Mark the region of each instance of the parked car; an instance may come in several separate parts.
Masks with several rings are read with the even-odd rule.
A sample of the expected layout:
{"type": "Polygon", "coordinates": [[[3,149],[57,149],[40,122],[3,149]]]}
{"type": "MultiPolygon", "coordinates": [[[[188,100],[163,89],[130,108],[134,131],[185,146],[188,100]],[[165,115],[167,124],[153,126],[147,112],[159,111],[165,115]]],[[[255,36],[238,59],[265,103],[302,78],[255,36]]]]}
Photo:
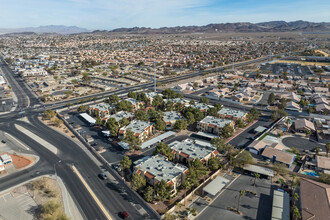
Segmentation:
{"type": "Polygon", "coordinates": [[[104,180],[108,179],[108,178],[105,173],[101,173],[97,176],[101,179],[104,180]]]}
{"type": "Polygon", "coordinates": [[[5,144],[7,142],[4,140],[0,141],[5,144]]]}
{"type": "Polygon", "coordinates": [[[95,142],[90,145],[92,146],[97,146],[98,144],[99,143],[95,142]]]}
{"type": "Polygon", "coordinates": [[[119,213],[119,216],[124,219],[127,219],[129,216],[127,212],[125,211],[123,211],[119,213]]]}

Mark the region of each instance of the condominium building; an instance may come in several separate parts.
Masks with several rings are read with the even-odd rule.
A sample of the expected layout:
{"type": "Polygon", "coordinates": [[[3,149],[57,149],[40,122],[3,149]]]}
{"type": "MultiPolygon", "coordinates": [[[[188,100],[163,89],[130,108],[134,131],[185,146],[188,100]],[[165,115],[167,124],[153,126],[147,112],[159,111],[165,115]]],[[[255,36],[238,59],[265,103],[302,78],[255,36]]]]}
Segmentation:
{"type": "Polygon", "coordinates": [[[234,129],[235,122],[231,120],[219,118],[216,118],[212,116],[208,116],[204,118],[204,119],[197,123],[197,128],[200,132],[201,131],[213,134],[220,135],[222,129],[226,124],[230,124],[234,129]]]}
{"type": "Polygon", "coordinates": [[[133,132],[135,136],[139,138],[141,141],[142,142],[146,140],[148,136],[152,134],[153,133],[154,123],[143,121],[138,120],[134,120],[128,125],[124,127],[123,127],[119,130],[119,134],[118,138],[121,139],[123,139],[124,138],[127,131],[129,129],[133,132]]]}
{"type": "Polygon", "coordinates": [[[164,121],[166,125],[166,129],[168,130],[172,129],[174,125],[177,120],[183,120],[184,118],[179,112],[175,111],[171,111],[167,112],[164,112],[163,121],[164,121]]]}

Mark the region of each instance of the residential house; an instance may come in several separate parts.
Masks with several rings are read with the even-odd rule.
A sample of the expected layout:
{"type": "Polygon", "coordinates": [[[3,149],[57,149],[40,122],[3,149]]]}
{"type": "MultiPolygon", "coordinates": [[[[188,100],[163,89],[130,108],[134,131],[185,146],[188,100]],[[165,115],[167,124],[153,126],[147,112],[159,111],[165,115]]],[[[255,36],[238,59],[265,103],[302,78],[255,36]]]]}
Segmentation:
{"type": "Polygon", "coordinates": [[[328,157],[320,156],[316,156],[316,163],[318,171],[323,172],[329,174],[330,174],[330,158],[328,157]]]}
{"type": "Polygon", "coordinates": [[[240,110],[236,110],[228,108],[222,108],[218,113],[220,118],[224,118],[231,119],[237,121],[235,120],[241,119],[245,121],[248,114],[249,113],[240,110]]]}
{"type": "Polygon", "coordinates": [[[329,219],[330,215],[330,194],[329,196],[330,189],[330,185],[303,178],[301,178],[300,183],[300,190],[301,214],[302,220],[322,220],[329,219]]]}
{"type": "Polygon", "coordinates": [[[174,125],[177,120],[183,120],[184,118],[184,117],[180,115],[182,114],[176,111],[170,111],[168,112],[164,112],[163,118],[163,122],[164,121],[166,125],[166,129],[168,130],[172,129],[174,125]]]}
{"type": "Polygon", "coordinates": [[[260,155],[267,145],[266,143],[261,140],[262,141],[257,140],[253,141],[248,147],[249,151],[250,152],[254,154],[260,155]]]}
{"type": "Polygon", "coordinates": [[[289,103],[288,101],[286,108],[287,110],[300,112],[302,111],[300,105],[292,101],[290,101],[289,103]]]}
{"type": "Polygon", "coordinates": [[[261,155],[265,159],[271,160],[273,163],[276,162],[282,163],[288,166],[290,168],[295,159],[296,155],[276,149],[271,147],[267,146],[263,151],[261,155]]]}
{"type": "Polygon", "coordinates": [[[180,141],[175,141],[169,144],[175,159],[184,163],[189,164],[191,160],[197,159],[205,163],[211,158],[216,156],[217,154],[218,156],[218,151],[212,147],[203,145],[196,141],[191,139],[185,139],[184,141],[178,142],[180,141]]]}
{"type": "Polygon", "coordinates": [[[126,133],[129,128],[134,134],[137,137],[141,140],[141,142],[145,141],[149,135],[150,136],[153,132],[154,124],[150,122],[143,121],[137,120],[133,120],[130,124],[124,127],[120,128],[118,138],[120,139],[124,139],[126,133]]]}
{"type": "Polygon", "coordinates": [[[315,127],[313,123],[310,121],[306,119],[298,119],[294,121],[295,130],[299,132],[306,132],[308,130],[312,132],[316,131],[315,130],[315,127]]]}
{"type": "Polygon", "coordinates": [[[227,124],[229,124],[234,128],[235,123],[234,122],[234,121],[226,119],[216,118],[212,116],[208,116],[204,118],[204,119],[197,123],[197,129],[200,131],[218,135],[222,134],[221,133],[222,128],[227,124]]]}
{"type": "Polygon", "coordinates": [[[165,157],[160,155],[156,155],[142,161],[136,165],[135,165],[134,169],[134,173],[142,175],[146,180],[146,182],[152,186],[154,186],[164,179],[167,184],[172,186],[172,190],[171,193],[172,195],[176,193],[176,189],[184,183],[186,175],[188,172],[188,168],[182,165],[171,162],[165,157]]]}
{"type": "Polygon", "coordinates": [[[316,112],[322,114],[328,114],[326,115],[330,114],[330,106],[326,104],[316,104],[315,107],[316,112]]]}
{"type": "Polygon", "coordinates": [[[47,71],[43,70],[45,69],[39,68],[35,68],[37,69],[30,69],[23,71],[22,76],[25,77],[29,77],[42,76],[46,76],[48,75],[47,71]]]}
{"type": "Polygon", "coordinates": [[[328,87],[314,87],[314,89],[315,93],[322,94],[328,94],[329,90],[328,87]]]}

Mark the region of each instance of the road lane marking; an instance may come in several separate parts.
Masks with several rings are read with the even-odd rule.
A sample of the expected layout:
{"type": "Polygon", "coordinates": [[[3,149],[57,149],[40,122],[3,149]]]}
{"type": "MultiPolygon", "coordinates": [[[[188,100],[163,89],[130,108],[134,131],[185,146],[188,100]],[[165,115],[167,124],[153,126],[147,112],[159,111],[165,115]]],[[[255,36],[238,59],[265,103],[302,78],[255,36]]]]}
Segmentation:
{"type": "Polygon", "coordinates": [[[94,200],[100,208],[103,213],[107,218],[107,219],[112,220],[112,219],[110,215],[98,198],[94,193],[82,176],[75,166],[73,165],[71,166],[73,170],[81,181],[85,187],[91,195],[94,200]]]}

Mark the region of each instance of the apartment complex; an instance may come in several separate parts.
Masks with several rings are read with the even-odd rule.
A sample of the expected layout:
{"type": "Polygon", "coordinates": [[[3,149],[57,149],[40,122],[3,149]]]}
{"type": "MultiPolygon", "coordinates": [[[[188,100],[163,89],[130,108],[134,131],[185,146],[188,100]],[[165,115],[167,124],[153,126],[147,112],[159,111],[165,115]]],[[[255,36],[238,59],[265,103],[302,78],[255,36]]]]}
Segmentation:
{"type": "Polygon", "coordinates": [[[120,128],[118,137],[119,139],[123,139],[128,129],[132,131],[136,137],[138,137],[141,141],[142,142],[146,140],[148,136],[152,134],[153,132],[154,124],[150,122],[143,121],[137,120],[133,120],[130,124],[124,127],[120,128]]]}
{"type": "Polygon", "coordinates": [[[200,132],[201,131],[213,134],[220,135],[222,129],[226,124],[230,124],[230,126],[234,127],[235,124],[234,121],[226,119],[218,118],[216,118],[212,116],[208,116],[204,118],[204,119],[197,123],[197,128],[200,132]]]}

